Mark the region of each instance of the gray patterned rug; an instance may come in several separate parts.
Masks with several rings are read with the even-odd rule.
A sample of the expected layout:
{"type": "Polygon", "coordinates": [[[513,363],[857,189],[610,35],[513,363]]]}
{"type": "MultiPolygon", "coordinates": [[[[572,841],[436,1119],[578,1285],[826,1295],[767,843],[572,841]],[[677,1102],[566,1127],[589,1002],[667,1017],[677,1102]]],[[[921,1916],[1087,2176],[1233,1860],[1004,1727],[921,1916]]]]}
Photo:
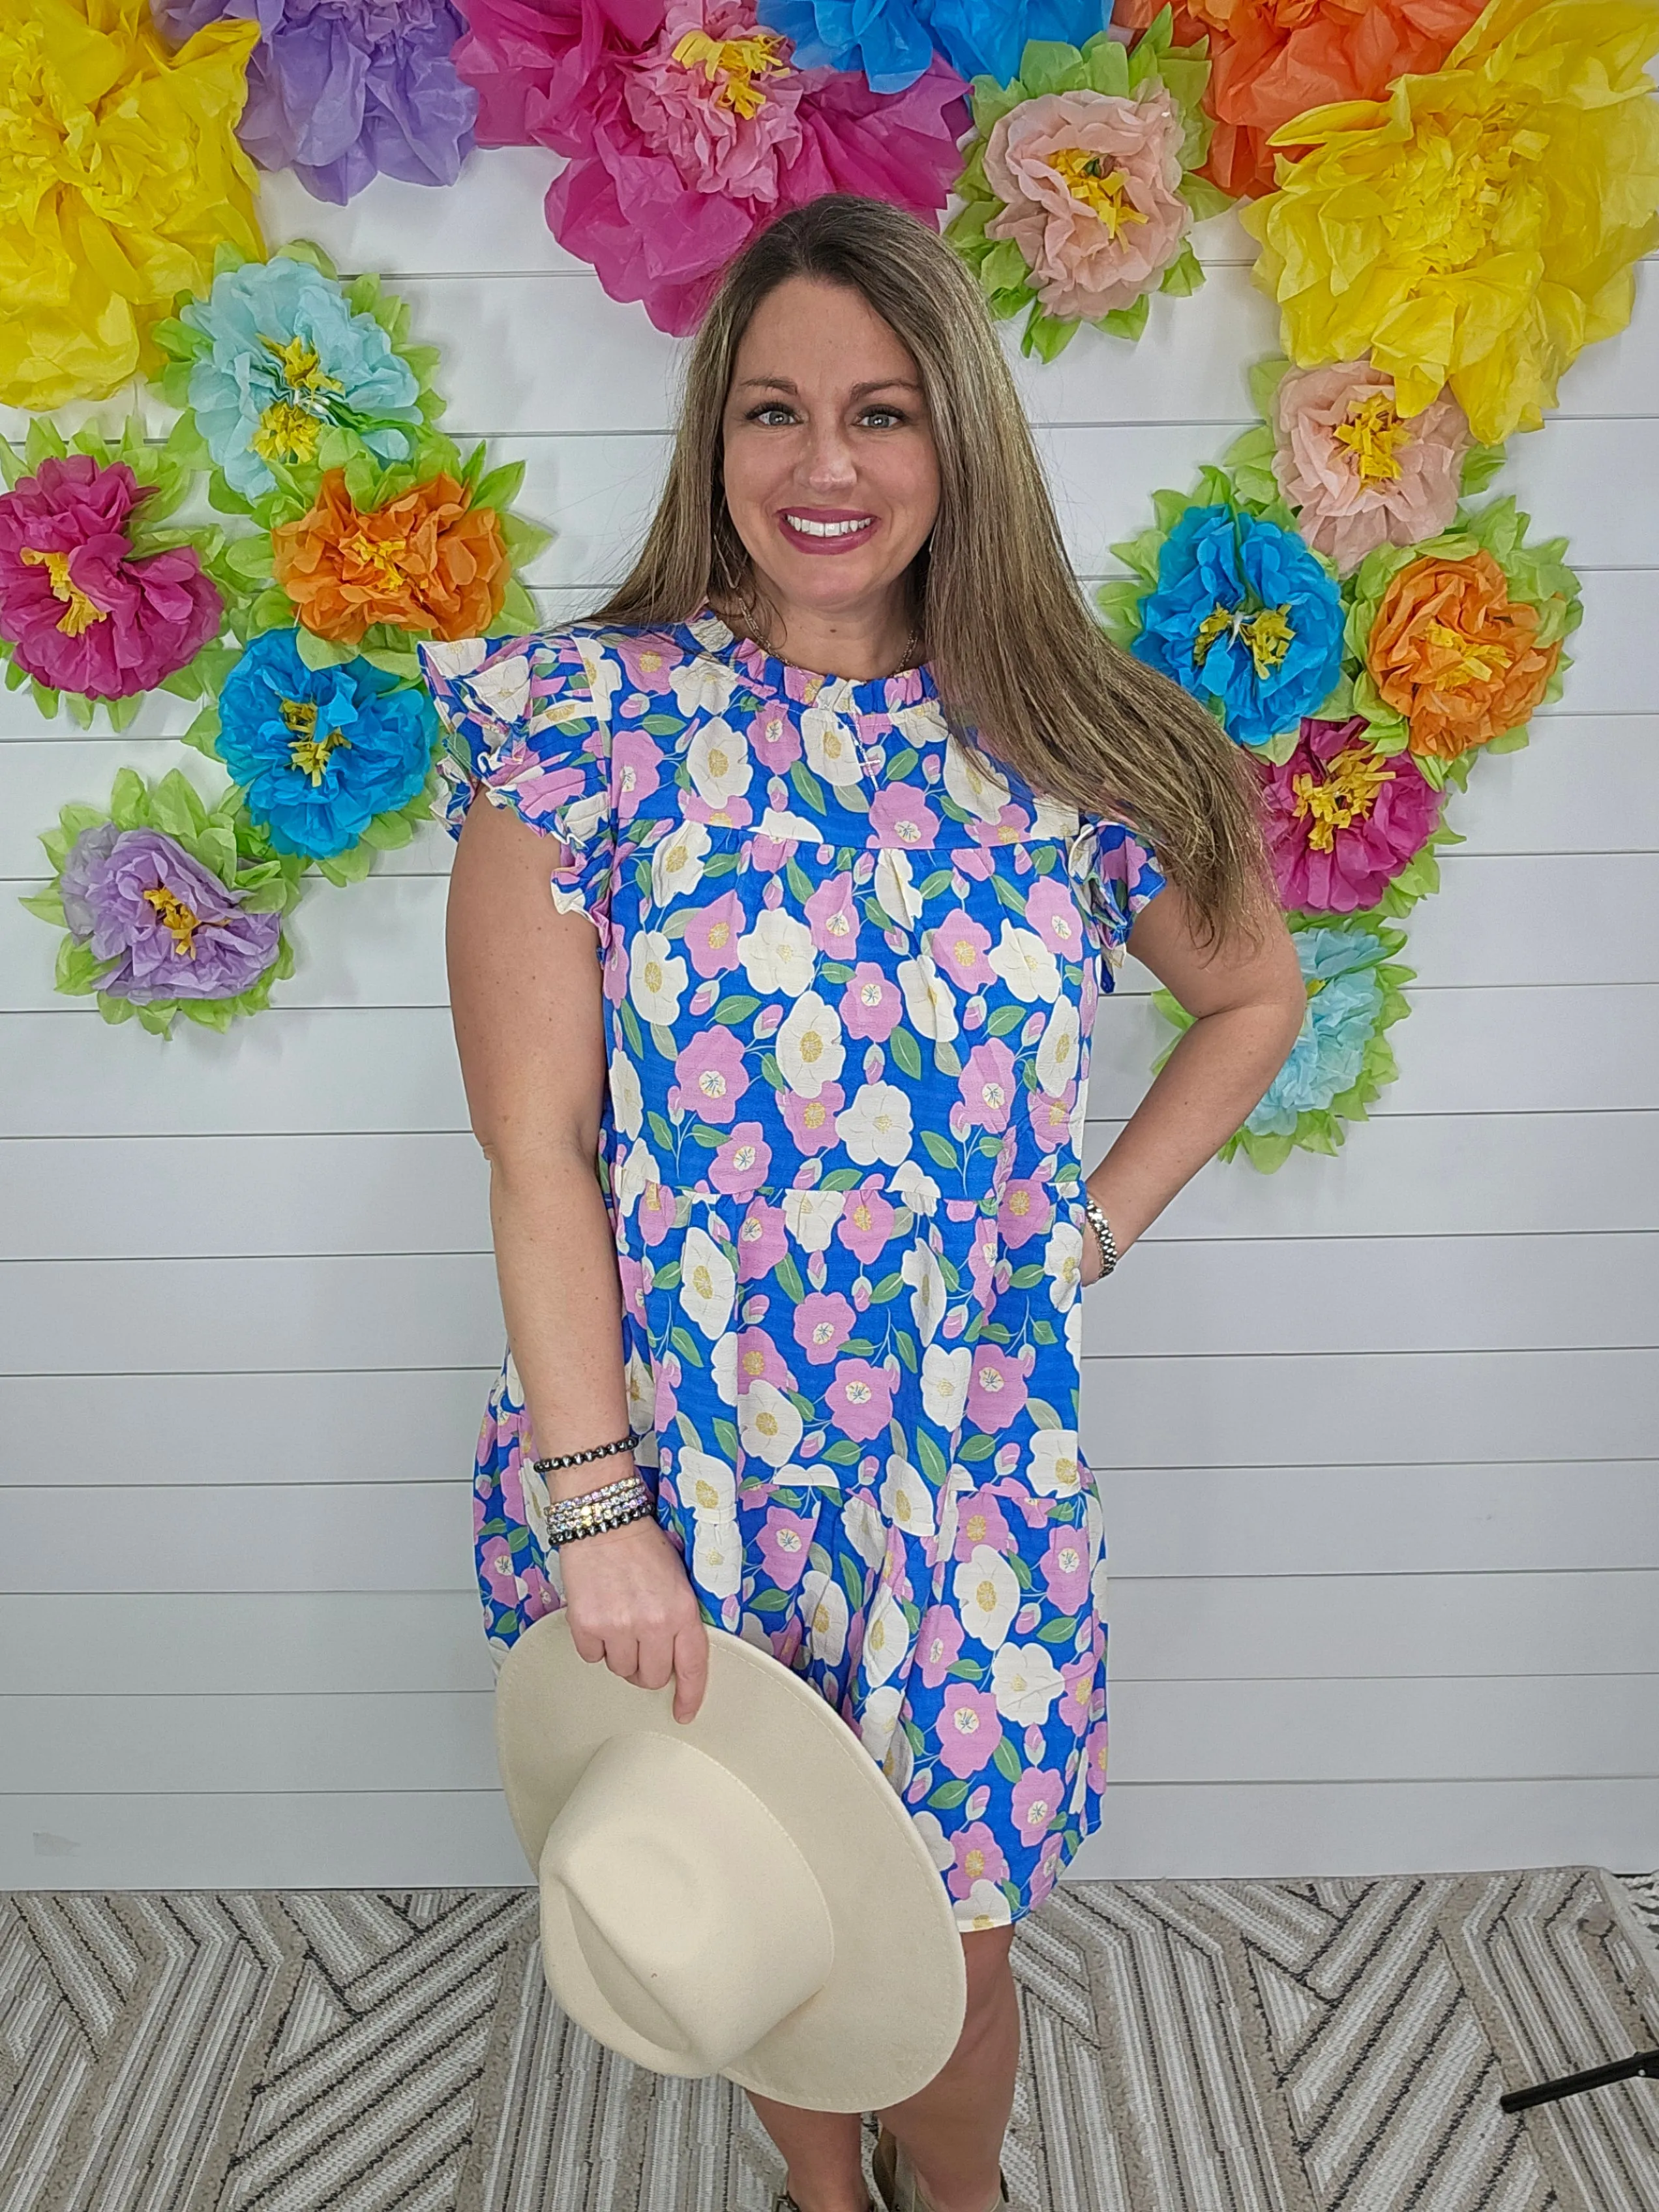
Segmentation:
{"type": "MultiPolygon", "coordinates": [[[[1576,1869],[1457,1878],[1067,1885],[1024,1924],[1015,1953],[1024,2003],[1026,2058],[1005,2161],[1018,2212],[1659,2212],[1659,2083],[1637,2080],[1510,2119],[1497,2106],[1500,2090],[1659,2044],[1659,1881],[1576,1869]]],[[[722,2081],[669,2082],[611,2057],[557,2014],[542,1983],[528,1892],[27,1894],[0,1898],[0,2206],[26,2212],[767,2212],[779,2173],[744,2099],[722,2081]]]]}

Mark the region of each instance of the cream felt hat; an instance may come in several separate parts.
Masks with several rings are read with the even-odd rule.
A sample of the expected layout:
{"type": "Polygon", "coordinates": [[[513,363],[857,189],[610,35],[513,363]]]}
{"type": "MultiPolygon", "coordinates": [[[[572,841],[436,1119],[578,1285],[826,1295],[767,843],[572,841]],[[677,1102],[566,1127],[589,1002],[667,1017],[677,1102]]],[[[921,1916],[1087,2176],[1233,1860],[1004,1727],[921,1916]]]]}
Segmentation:
{"type": "Polygon", "coordinates": [[[546,1980],[563,2009],[604,2045],[665,2075],[726,2075],[744,2087],[806,2109],[860,2112],[896,2102],[926,2086],[952,2053],[964,2017],[966,1972],[946,1889],[909,1814],[855,1734],[802,1677],[744,1639],[711,1628],[708,1690],[696,1718],[683,1725],[672,1718],[672,1687],[643,1691],[578,1655],[562,1611],[539,1620],[510,1649],[495,1692],[497,1747],[508,1811],[540,1886],[542,1952],[546,1980]]]}

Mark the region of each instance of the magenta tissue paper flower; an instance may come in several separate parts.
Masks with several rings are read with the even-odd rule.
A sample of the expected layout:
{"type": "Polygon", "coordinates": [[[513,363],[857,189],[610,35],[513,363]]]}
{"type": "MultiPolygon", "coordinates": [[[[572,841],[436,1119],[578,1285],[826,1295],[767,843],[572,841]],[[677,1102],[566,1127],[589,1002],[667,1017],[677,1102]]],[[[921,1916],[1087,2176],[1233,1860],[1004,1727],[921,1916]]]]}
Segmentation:
{"type": "Polygon", "coordinates": [[[292,167],[313,196],[343,204],[380,172],[405,182],[441,185],[453,184],[471,145],[477,96],[457,75],[451,56],[465,25],[450,0],[151,0],[156,21],[171,42],[179,46],[205,24],[226,17],[256,20],[263,33],[247,66],[248,100],[237,133],[249,156],[267,171],[292,167]]]}
{"type": "Polygon", "coordinates": [[[49,689],[110,700],[150,690],[189,662],[221,627],[223,603],[191,546],[134,556],[128,533],[129,518],[148,493],[124,462],[102,467],[89,455],[47,458],[0,498],[0,635],[13,646],[13,659],[31,677],[49,689]]]}
{"type": "Polygon", "coordinates": [[[1376,547],[1386,544],[1410,546],[1447,530],[1458,505],[1462,465],[1473,439],[1462,407],[1445,391],[1416,416],[1402,417],[1395,410],[1394,380],[1364,359],[1287,373],[1279,385],[1273,404],[1275,477],[1287,501],[1298,511],[1298,527],[1310,545],[1332,560],[1345,577],[1376,547]]]}
{"type": "Polygon", "coordinates": [[[1282,765],[1261,763],[1263,824],[1281,905],[1289,912],[1347,914],[1368,910],[1438,828],[1445,793],[1428,783],[1407,751],[1383,757],[1373,750],[1369,723],[1357,716],[1343,722],[1304,719],[1296,750],[1282,765]]]}
{"type": "Polygon", "coordinates": [[[827,69],[796,70],[789,40],[758,27],[750,0],[470,0],[471,33],[455,51],[457,69],[480,93],[478,137],[483,144],[541,143],[570,160],[547,194],[547,222],[561,245],[592,264],[613,298],[641,301],[656,326],[677,336],[693,330],[722,270],[750,238],[786,210],[834,191],[883,198],[936,223],[960,164],[957,142],[969,123],[963,82],[939,60],[902,94],[876,95],[860,76],[827,69]]]}
{"type": "Polygon", "coordinates": [[[252,986],[276,957],[283,919],[278,912],[242,912],[241,896],[200,865],[171,837],[150,829],[122,830],[109,821],[84,830],[64,862],[58,885],[69,933],[98,957],[119,962],[97,985],[100,992],[141,1005],[178,1000],[234,998],[252,986]]]}

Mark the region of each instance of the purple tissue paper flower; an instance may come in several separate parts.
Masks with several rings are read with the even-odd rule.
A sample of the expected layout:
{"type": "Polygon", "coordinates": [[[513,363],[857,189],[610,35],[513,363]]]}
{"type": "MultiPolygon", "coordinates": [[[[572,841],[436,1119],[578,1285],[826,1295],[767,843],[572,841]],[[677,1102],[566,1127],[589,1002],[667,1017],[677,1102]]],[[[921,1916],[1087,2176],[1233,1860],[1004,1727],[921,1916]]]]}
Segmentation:
{"type": "Polygon", "coordinates": [[[465,24],[449,0],[151,0],[155,20],[170,41],[180,45],[204,25],[227,17],[257,20],[263,35],[248,64],[248,98],[238,134],[249,156],[267,171],[292,167],[315,197],[344,204],[380,172],[410,183],[453,184],[471,145],[478,95],[457,76],[450,54],[465,24]]]}
{"type": "Polygon", "coordinates": [[[118,964],[98,981],[99,991],[140,1005],[177,1000],[234,999],[249,988],[277,956],[281,915],[241,911],[241,898],[165,834],[149,829],[122,830],[108,821],[83,830],[64,862],[58,884],[70,933],[101,959],[118,958],[118,964]]]}

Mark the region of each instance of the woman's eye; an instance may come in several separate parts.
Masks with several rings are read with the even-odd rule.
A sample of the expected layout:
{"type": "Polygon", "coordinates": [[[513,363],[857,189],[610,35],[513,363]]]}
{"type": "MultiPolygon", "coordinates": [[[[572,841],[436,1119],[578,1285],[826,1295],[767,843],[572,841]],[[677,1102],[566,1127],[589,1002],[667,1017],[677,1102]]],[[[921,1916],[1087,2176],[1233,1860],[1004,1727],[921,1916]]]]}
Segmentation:
{"type": "Polygon", "coordinates": [[[793,410],[776,403],[761,405],[751,411],[749,419],[768,428],[786,425],[793,420],[793,410]]]}
{"type": "Polygon", "coordinates": [[[884,407],[867,410],[860,418],[866,427],[886,428],[900,425],[904,419],[899,410],[884,407]]]}

